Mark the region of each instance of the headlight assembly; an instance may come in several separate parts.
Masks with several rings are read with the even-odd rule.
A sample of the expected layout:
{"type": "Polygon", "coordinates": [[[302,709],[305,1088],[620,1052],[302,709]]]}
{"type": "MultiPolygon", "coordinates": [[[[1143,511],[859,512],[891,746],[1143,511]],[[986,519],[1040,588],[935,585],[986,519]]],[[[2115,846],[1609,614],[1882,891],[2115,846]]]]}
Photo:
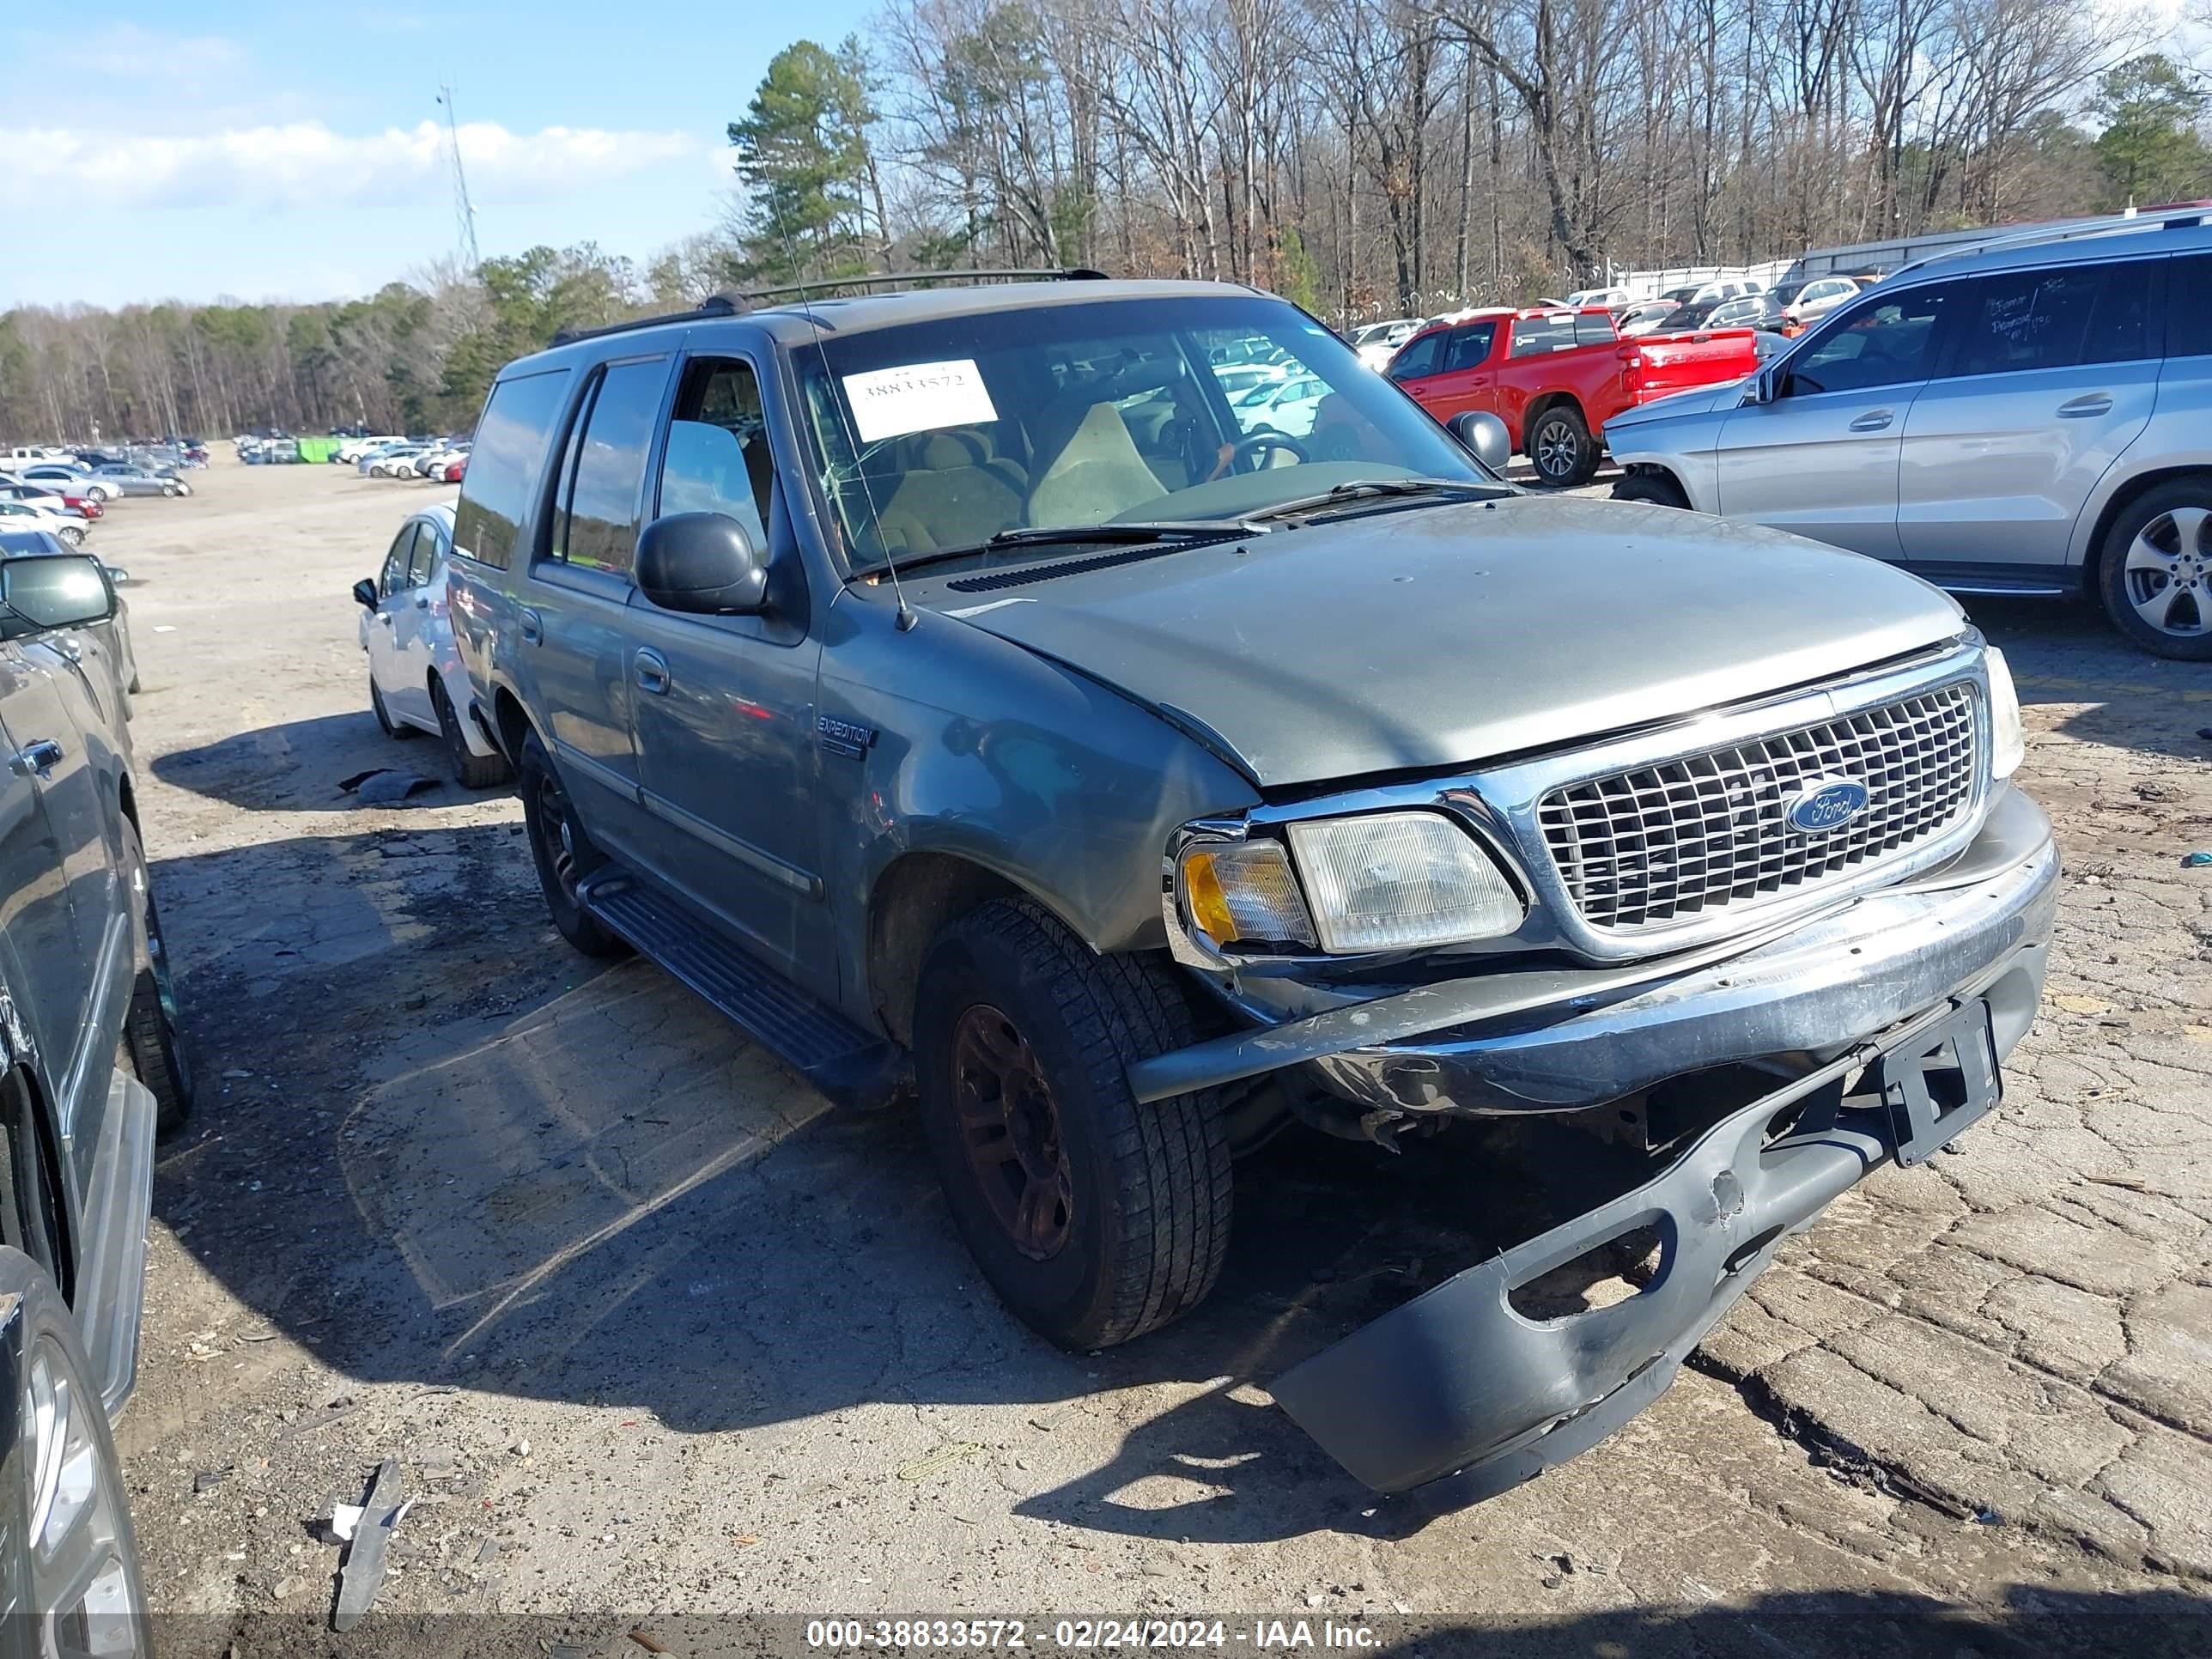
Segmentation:
{"type": "Polygon", "coordinates": [[[1994,781],[2008,777],[2024,760],[2024,726],[2016,689],[2002,650],[1991,646],[1984,652],[1990,702],[1992,774],[1994,781]]]}
{"type": "Polygon", "coordinates": [[[1258,956],[1303,950],[1349,955],[1413,950],[1509,934],[1521,926],[1526,906],[1503,872],[1474,838],[1438,812],[1411,811],[1292,823],[1287,826],[1287,844],[1269,838],[1192,842],[1176,865],[1176,895],[1185,922],[1217,951],[1258,956]]]}
{"type": "Polygon", "coordinates": [[[1304,878],[1322,948],[1334,954],[1414,949],[1510,933],[1521,925],[1525,908],[1501,871],[1467,833],[1437,813],[1407,811],[1293,823],[1288,833],[1299,872],[1304,878]]]}

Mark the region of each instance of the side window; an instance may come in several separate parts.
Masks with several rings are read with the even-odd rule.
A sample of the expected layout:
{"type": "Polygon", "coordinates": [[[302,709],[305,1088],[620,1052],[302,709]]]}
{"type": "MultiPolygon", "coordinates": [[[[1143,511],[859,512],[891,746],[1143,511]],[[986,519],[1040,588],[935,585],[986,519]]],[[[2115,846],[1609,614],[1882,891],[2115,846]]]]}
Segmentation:
{"type": "Polygon", "coordinates": [[[417,525],[415,528],[413,544],[405,574],[404,585],[410,589],[420,587],[427,582],[435,557],[437,544],[434,535],[427,526],[417,525]]]}
{"type": "Polygon", "coordinates": [[[2167,275],[2167,299],[2165,353],[2169,357],[2212,356],[2212,307],[2205,306],[2203,296],[2212,290],[2212,254],[2174,258],[2169,262],[2167,275]]]}
{"type": "Polygon", "coordinates": [[[1554,350],[1567,349],[1576,344],[1573,318],[1564,316],[1546,317],[1518,319],[1513,325],[1509,356],[1515,359],[1547,354],[1554,350]]]}
{"type": "Polygon", "coordinates": [[[1945,317],[1956,309],[1962,283],[1936,283],[1899,295],[1877,295],[1834,313],[1811,349],[1792,361],[1784,395],[1799,396],[1901,385],[1927,380],[1934,371],[1945,317]]]}
{"type": "Polygon", "coordinates": [[[379,580],[379,597],[388,597],[404,587],[410,552],[416,535],[416,526],[411,523],[404,526],[390,549],[379,580]]]}
{"type": "Polygon", "coordinates": [[[690,363],[679,391],[659,479],[657,516],[701,511],[723,513],[744,524],[759,548],[767,549],[765,526],[770,517],[774,475],[757,380],[749,362],[718,358],[690,363]]]}
{"type": "Polygon", "coordinates": [[[1451,331],[1442,365],[1445,372],[1477,368],[1488,359],[1495,337],[1496,323],[1491,322],[1464,326],[1451,331]]]}
{"type": "Polygon", "coordinates": [[[1447,337],[1442,331],[1421,336],[1407,343],[1391,361],[1386,371],[1389,379],[1399,382],[1437,373],[1442,347],[1447,337]]]}
{"type": "Polygon", "coordinates": [[[2154,278],[2159,261],[2134,261],[2105,267],[2105,279],[2088,325],[2081,359],[2086,365],[2156,359],[2160,354],[2161,333],[2154,313],[2154,278]]]}
{"type": "Polygon", "coordinates": [[[646,462],[667,379],[667,360],[659,357],[647,362],[612,364],[604,370],[572,436],[563,476],[565,498],[557,516],[549,555],[574,567],[627,574],[634,561],[646,462]]]}
{"type": "MultiPolygon", "coordinates": [[[[2100,265],[1990,274],[1976,285],[1961,319],[1959,345],[1950,372],[1956,376],[2076,367],[2083,362],[2091,323],[2112,273],[2100,265]]],[[[2139,352],[2144,324],[2142,300],[2134,307],[2136,343],[2139,352]]],[[[2132,284],[2141,294],[2147,286],[2147,276],[2137,271],[2132,284]]]]}
{"type": "Polygon", "coordinates": [[[471,460],[457,509],[453,542],[456,553],[497,568],[508,567],[531,494],[538,485],[550,432],[567,394],[573,371],[564,368],[496,384],[477,424],[471,460]]]}
{"type": "Polygon", "coordinates": [[[1578,313],[1574,319],[1573,326],[1575,344],[1581,345],[1611,343],[1618,338],[1617,328],[1612,318],[1605,314],[1578,313]]]}

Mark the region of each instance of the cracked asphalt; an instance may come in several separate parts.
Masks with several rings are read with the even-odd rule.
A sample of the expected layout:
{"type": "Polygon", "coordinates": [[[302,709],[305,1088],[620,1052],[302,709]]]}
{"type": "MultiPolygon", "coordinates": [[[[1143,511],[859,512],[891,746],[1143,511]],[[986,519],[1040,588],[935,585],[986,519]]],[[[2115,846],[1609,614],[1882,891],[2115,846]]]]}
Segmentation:
{"type": "Polygon", "coordinates": [[[415,1504],[395,1532],[380,1614],[507,1618],[533,1652],[635,1654],[715,1613],[1194,1614],[1375,1620],[1421,1644],[1511,1654],[2212,1652],[2212,872],[2180,864],[2212,835],[2212,671],[2139,656],[2079,611],[1978,605],[2029,703],[2026,783],[2057,821],[2068,866],[2045,1010],[2010,1066],[2003,1110],[1921,1170],[1882,1170],[1786,1251],[1654,1409],[1589,1455],[1479,1508],[1436,1515],[1372,1502],[1271,1407],[1267,1379],[1366,1318],[1545,1224],[1559,1150],[1536,1136],[1456,1136],[1406,1158],[1286,1135],[1243,1167],[1229,1272],[1205,1310],[1133,1347],[1085,1358],[1048,1349],[1011,1322],[969,1269],[907,1120],[837,1113],[653,968],[576,957],[546,923],[511,798],[441,786],[397,807],[357,806],[337,781],[379,764],[445,776],[434,744],[386,741],[369,716],[349,583],[372,571],[407,509],[453,491],[359,479],[348,469],[215,466],[192,499],[120,503],[92,545],[138,579],[127,593],[145,686],[134,723],[148,842],[204,1085],[200,1112],[159,1164],[139,1392],[118,1429],[164,1652],[396,1651],[398,1624],[324,1638],[339,1557],[316,1521],[392,1457],[415,1504]]]}

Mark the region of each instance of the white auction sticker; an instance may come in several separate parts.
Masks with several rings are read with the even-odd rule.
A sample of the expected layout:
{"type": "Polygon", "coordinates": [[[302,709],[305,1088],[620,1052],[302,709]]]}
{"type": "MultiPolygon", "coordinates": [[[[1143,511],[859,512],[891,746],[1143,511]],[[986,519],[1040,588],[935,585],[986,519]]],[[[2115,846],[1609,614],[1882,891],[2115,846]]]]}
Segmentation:
{"type": "Polygon", "coordinates": [[[974,360],[955,360],[877,370],[842,377],[860,441],[870,441],[957,425],[994,422],[998,416],[974,360]]]}

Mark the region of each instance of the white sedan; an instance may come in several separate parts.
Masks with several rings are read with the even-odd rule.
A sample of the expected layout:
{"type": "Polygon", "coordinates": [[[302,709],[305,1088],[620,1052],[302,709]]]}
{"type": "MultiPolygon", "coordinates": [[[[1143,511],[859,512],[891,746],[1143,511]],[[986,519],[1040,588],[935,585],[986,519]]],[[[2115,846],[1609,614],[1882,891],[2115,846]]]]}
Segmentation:
{"type": "Polygon", "coordinates": [[[507,763],[471,712],[469,681],[456,649],[447,608],[447,564],[453,526],[453,508],[443,504],[411,514],[402,526],[377,577],[356,583],[352,595],[362,609],[358,636],[369,661],[369,703],[380,727],[389,737],[405,739],[423,732],[442,738],[453,777],[466,788],[488,788],[507,780],[507,763]]]}
{"type": "Polygon", "coordinates": [[[0,500],[0,530],[21,531],[46,531],[56,536],[72,550],[82,546],[88,526],[83,519],[57,507],[49,507],[35,501],[0,500]]]}
{"type": "Polygon", "coordinates": [[[1292,438],[1304,438],[1311,434],[1319,404],[1330,388],[1316,376],[1300,375],[1259,386],[1232,399],[1234,410],[1240,424],[1249,432],[1267,428],[1292,438]]]}

